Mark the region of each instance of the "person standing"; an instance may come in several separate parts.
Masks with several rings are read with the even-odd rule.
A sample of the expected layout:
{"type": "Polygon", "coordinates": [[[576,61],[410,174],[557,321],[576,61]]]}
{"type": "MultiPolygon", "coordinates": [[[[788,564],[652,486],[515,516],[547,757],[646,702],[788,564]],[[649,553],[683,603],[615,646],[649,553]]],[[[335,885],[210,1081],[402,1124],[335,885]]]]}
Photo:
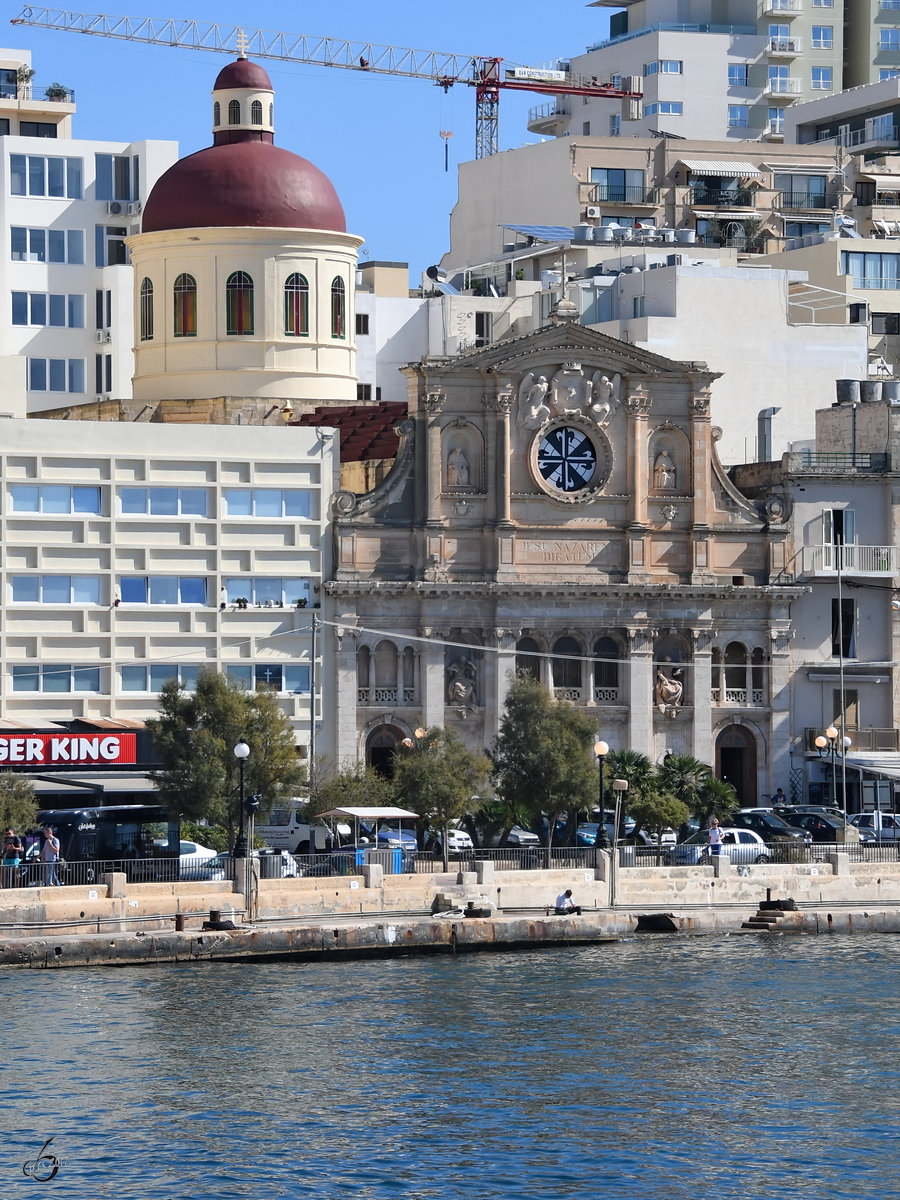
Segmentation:
{"type": "Polygon", "coordinates": [[[723,835],[717,819],[713,817],[708,833],[708,841],[711,855],[720,855],[723,842],[723,835]]]}
{"type": "Polygon", "coordinates": [[[22,842],[11,828],[6,830],[4,841],[2,861],[2,887],[11,888],[17,886],[17,876],[22,854],[22,842]]]}
{"type": "Polygon", "coordinates": [[[57,874],[56,866],[59,860],[60,846],[59,840],[54,834],[51,825],[44,828],[44,841],[40,851],[41,859],[44,864],[44,882],[46,886],[62,886],[57,874]]]}

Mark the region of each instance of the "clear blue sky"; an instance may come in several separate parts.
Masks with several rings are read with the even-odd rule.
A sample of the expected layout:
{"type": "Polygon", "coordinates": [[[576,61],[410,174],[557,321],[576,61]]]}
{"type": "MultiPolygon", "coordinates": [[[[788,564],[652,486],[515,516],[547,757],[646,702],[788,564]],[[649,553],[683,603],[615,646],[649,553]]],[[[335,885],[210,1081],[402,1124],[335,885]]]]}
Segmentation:
{"type": "MultiPolygon", "coordinates": [[[[347,213],[348,230],[364,237],[363,258],[409,262],[413,287],[423,269],[448,250],[449,215],[456,198],[456,165],[474,157],[475,89],[459,84],[447,93],[427,81],[263,60],[276,92],[276,143],[312,161],[332,179],[347,213]],[[450,130],[450,171],[445,174],[442,130],[450,130]]],[[[278,0],[265,6],[198,0],[144,8],[132,3],[84,10],[115,15],[188,18],[225,27],[254,21],[264,29],[476,56],[500,56],[510,65],[551,66],[556,58],[577,54],[608,34],[608,10],[586,7],[581,0],[564,0],[559,6],[528,0],[500,3],[460,0],[446,7],[395,1],[379,4],[340,0],[310,10],[278,0]]],[[[75,137],[117,140],[164,139],[178,141],[181,156],[211,144],[211,88],[217,72],[229,59],[224,55],[7,24],[0,34],[0,45],[31,50],[36,85],[59,81],[76,91],[75,137]]],[[[511,148],[536,139],[526,129],[527,110],[546,99],[531,93],[500,93],[500,147],[511,148]]],[[[7,7],[9,17],[20,15],[20,4],[7,7]]]]}

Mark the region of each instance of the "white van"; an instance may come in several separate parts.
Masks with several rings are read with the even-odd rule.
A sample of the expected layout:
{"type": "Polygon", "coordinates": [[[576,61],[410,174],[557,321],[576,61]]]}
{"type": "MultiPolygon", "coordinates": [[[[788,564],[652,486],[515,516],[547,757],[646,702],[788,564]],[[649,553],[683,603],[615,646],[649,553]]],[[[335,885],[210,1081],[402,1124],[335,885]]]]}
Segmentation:
{"type": "Polygon", "coordinates": [[[308,822],[304,815],[306,800],[301,797],[294,797],[289,806],[276,808],[269,817],[256,823],[255,834],[273,849],[287,850],[292,854],[305,854],[329,851],[334,843],[334,834],[323,822],[308,822]]]}

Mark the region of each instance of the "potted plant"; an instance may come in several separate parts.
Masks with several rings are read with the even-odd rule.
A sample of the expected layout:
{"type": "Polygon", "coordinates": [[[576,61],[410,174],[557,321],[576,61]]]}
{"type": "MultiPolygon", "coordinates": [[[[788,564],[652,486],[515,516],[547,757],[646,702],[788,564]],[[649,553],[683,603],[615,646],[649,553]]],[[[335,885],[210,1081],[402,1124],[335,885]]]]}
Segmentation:
{"type": "Polygon", "coordinates": [[[70,89],[64,85],[54,82],[47,86],[45,93],[46,99],[52,101],[61,102],[68,101],[70,97],[70,89]]]}
{"type": "Polygon", "coordinates": [[[19,66],[16,72],[16,79],[18,87],[21,91],[24,98],[28,98],[28,90],[35,73],[34,69],[23,64],[19,66]]]}
{"type": "Polygon", "coordinates": [[[238,609],[248,609],[248,598],[244,597],[239,597],[235,599],[235,604],[238,609]]]}
{"type": "Polygon", "coordinates": [[[308,601],[306,597],[301,597],[296,599],[295,604],[297,608],[304,608],[308,605],[308,601]]]}

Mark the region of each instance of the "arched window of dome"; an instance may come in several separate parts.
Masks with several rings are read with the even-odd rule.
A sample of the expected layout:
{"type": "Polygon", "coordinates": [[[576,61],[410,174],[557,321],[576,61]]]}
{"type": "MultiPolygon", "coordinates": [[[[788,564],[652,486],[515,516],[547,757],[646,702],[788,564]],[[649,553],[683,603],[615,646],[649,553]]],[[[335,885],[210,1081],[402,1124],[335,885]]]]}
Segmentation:
{"type": "Polygon", "coordinates": [[[153,286],[150,278],[144,278],[141,283],[140,290],[140,341],[152,340],[154,335],[153,320],[153,286]]]}
{"type": "Polygon", "coordinates": [[[175,337],[195,337],[197,333],[197,287],[195,279],[190,274],[181,274],[176,278],[173,291],[174,297],[174,325],[173,332],[175,337]]]}
{"type": "Polygon", "coordinates": [[[254,286],[251,277],[243,271],[238,271],[229,276],[226,285],[226,334],[231,335],[252,335],[254,331],[254,286]]]}
{"type": "Polygon", "coordinates": [[[302,274],[293,273],[286,280],[284,290],[284,331],[286,336],[309,336],[309,289],[307,280],[302,274]]]}
{"type": "Polygon", "coordinates": [[[229,102],[228,109],[228,121],[229,125],[239,125],[241,121],[240,101],[234,99],[229,102]]]}
{"type": "Polygon", "coordinates": [[[345,286],[343,280],[339,277],[335,277],[331,284],[331,337],[344,339],[346,327],[346,305],[345,286]]]}
{"type": "Polygon", "coordinates": [[[251,124],[256,125],[262,125],[262,103],[258,100],[254,100],[251,104],[251,124]]]}
{"type": "Polygon", "coordinates": [[[217,127],[221,124],[221,107],[219,101],[214,101],[214,126],[217,127]]]}
{"type": "Polygon", "coordinates": [[[269,109],[269,126],[274,128],[274,104],[270,102],[269,109]]]}

